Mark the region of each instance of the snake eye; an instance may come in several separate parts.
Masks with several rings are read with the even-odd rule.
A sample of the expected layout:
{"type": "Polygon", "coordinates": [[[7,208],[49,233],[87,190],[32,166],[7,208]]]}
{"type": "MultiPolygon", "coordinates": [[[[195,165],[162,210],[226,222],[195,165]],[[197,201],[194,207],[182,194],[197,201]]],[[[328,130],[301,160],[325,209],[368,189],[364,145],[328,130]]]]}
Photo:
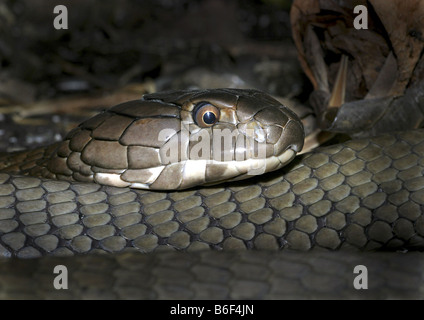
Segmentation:
{"type": "Polygon", "coordinates": [[[219,117],[220,113],[218,108],[211,104],[207,102],[200,102],[196,107],[194,113],[194,118],[197,125],[201,127],[210,127],[214,125],[219,119],[219,117]]]}

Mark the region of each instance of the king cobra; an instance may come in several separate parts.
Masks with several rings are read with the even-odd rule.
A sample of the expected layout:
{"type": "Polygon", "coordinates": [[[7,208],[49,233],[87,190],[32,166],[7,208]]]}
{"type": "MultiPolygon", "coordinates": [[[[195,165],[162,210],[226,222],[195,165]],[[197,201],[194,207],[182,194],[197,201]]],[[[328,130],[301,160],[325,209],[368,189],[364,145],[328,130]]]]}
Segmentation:
{"type": "Polygon", "coordinates": [[[58,256],[92,253],[120,253],[133,250],[147,252],[174,249],[181,251],[216,249],[310,250],[314,248],[328,249],[373,250],[377,249],[404,250],[422,249],[424,245],[424,177],[424,129],[383,135],[367,139],[350,140],[340,144],[322,147],[292,159],[302,149],[304,134],[302,124],[294,113],[269,96],[256,90],[217,89],[193,91],[177,91],[144,95],[142,99],[121,104],[86,121],[68,134],[64,141],[45,148],[0,155],[0,254],[4,257],[33,258],[49,255],[58,256]],[[229,144],[219,143],[213,133],[218,129],[226,134],[218,138],[225,142],[225,135],[231,135],[229,144]],[[265,174],[252,176],[251,169],[262,168],[265,174]],[[199,142],[208,142],[210,149],[198,149],[199,142]],[[264,145],[265,158],[255,157],[264,145]]]}

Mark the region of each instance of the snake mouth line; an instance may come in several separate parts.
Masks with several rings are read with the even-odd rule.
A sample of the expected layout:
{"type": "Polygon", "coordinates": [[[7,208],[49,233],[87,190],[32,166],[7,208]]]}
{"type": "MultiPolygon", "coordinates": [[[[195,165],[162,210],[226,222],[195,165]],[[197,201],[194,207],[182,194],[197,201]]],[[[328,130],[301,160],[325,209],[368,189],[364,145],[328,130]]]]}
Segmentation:
{"type": "MultiPolygon", "coordinates": [[[[186,189],[200,184],[209,185],[217,184],[226,181],[235,181],[245,179],[251,176],[260,175],[266,172],[276,170],[284,166],[294,158],[297,153],[291,148],[289,148],[278,156],[273,156],[263,159],[251,159],[240,161],[230,161],[224,162],[212,160],[186,160],[176,164],[171,164],[167,166],[160,166],[146,169],[132,170],[131,175],[136,178],[130,179],[126,177],[125,172],[120,174],[99,172],[94,174],[94,180],[98,183],[106,185],[110,185],[126,187],[130,187],[138,189],[157,189],[155,183],[166,168],[174,166],[181,171],[181,179],[178,185],[178,189],[186,189]],[[228,177],[225,179],[220,179],[217,177],[228,177]],[[220,175],[216,175],[219,171],[220,175]]],[[[170,184],[170,190],[176,189],[176,185],[170,184]]]]}

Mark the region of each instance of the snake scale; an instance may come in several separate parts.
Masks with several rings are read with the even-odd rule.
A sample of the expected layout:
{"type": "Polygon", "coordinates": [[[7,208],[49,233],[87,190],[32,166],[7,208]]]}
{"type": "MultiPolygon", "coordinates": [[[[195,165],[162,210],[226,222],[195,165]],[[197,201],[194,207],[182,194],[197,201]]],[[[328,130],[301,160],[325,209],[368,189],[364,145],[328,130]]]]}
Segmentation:
{"type": "MultiPolygon", "coordinates": [[[[57,155],[67,158],[70,152],[61,150],[59,145],[34,152],[7,154],[0,157],[3,167],[0,177],[0,254],[5,257],[33,258],[48,255],[64,256],[83,253],[119,253],[129,250],[147,252],[174,249],[189,251],[208,249],[262,249],[273,250],[290,249],[307,251],[313,248],[366,250],[383,249],[422,249],[424,244],[424,220],[423,216],[424,194],[424,131],[419,129],[366,139],[351,140],[340,144],[320,148],[296,158],[284,168],[245,180],[203,187],[193,187],[192,180],[187,185],[190,189],[179,191],[155,191],[134,189],[127,186],[118,187],[74,181],[75,176],[63,174],[64,166],[56,164],[43,171],[38,168],[47,168],[46,156],[57,155]],[[52,170],[58,170],[55,174],[64,181],[52,180],[52,170]],[[28,177],[31,171],[45,177],[28,177]]],[[[166,107],[178,105],[184,109],[186,99],[192,102],[187,114],[196,109],[196,103],[187,98],[188,92],[174,92],[150,97],[157,104],[166,107]]],[[[224,94],[220,91],[200,91],[202,106],[205,101],[213,105],[222,104],[224,108],[235,108],[221,97],[244,96],[241,92],[226,90],[224,94]]],[[[293,140],[300,135],[296,125],[279,141],[284,141],[284,150],[298,150],[300,142],[293,140]]],[[[248,92],[244,104],[235,98],[238,109],[244,107],[252,113],[246,126],[261,109],[253,109],[256,93],[248,92]]],[[[280,116],[283,120],[279,133],[283,137],[285,125],[296,121],[296,116],[289,111],[280,116]]],[[[265,130],[267,138],[271,137],[270,129],[258,124],[255,119],[253,135],[257,140],[265,130]]],[[[115,181],[124,171],[107,168],[106,173],[115,175],[100,182],[115,181]]],[[[200,179],[215,182],[223,180],[216,174],[226,172],[221,168],[210,174],[217,180],[200,179]]],[[[262,94],[259,99],[266,105],[275,103],[262,94]]],[[[97,161],[91,168],[91,180],[100,166],[97,161]]],[[[237,172],[235,180],[246,172],[237,172]]],[[[274,162],[273,170],[280,167],[274,162]]]]}

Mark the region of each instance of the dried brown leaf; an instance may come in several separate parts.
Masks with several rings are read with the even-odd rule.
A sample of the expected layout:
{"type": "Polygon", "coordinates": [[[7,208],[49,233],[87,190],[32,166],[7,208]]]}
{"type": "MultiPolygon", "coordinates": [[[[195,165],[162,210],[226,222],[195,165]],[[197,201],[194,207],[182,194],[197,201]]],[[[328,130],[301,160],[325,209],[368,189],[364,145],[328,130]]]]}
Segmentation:
{"type": "Polygon", "coordinates": [[[424,2],[419,0],[370,0],[366,1],[342,0],[294,0],[291,16],[292,31],[302,67],[314,86],[311,102],[323,128],[350,133],[354,135],[371,134],[397,129],[421,126],[423,122],[424,100],[420,98],[424,79],[423,57],[424,47],[424,2]],[[349,59],[346,85],[345,102],[338,110],[336,105],[330,109],[328,103],[334,87],[342,55],[347,55],[349,59]],[[368,29],[355,30],[353,22],[356,16],[353,12],[353,7],[359,3],[368,7],[368,29]]]}

